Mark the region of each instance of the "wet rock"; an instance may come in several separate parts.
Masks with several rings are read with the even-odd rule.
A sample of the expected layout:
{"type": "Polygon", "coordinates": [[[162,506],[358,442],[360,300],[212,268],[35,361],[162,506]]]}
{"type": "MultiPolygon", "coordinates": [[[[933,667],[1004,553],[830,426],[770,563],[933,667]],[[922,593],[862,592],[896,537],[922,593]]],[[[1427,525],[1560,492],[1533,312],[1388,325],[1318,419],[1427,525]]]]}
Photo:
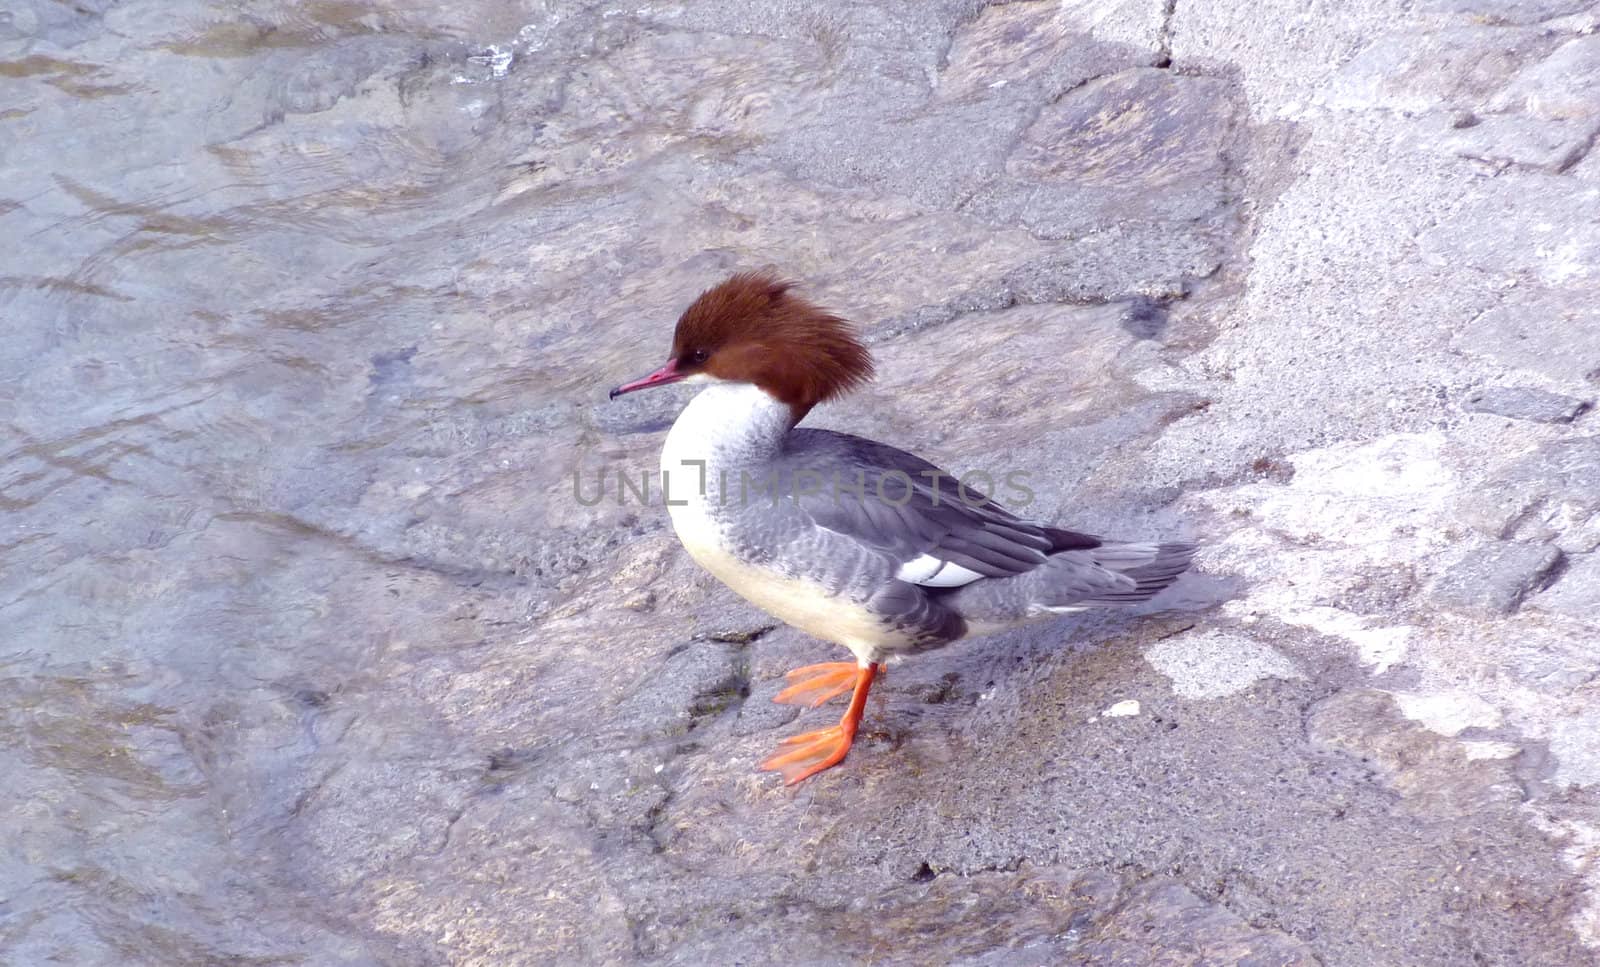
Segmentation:
{"type": "Polygon", "coordinates": [[[460,812],[451,827],[449,846],[388,877],[381,898],[373,911],[374,927],[395,947],[384,958],[397,963],[444,963],[465,949],[493,964],[545,963],[570,959],[580,962],[625,962],[633,957],[636,945],[626,913],[627,890],[607,877],[607,856],[615,844],[593,836],[579,812],[524,789],[478,800],[460,812]],[[493,889],[434,895],[430,884],[442,876],[455,877],[467,868],[475,871],[470,878],[493,889]],[[580,930],[571,927],[587,917],[596,921],[580,930]]]}
{"type": "Polygon", "coordinates": [[[1588,402],[1528,387],[1490,387],[1471,392],[1463,400],[1463,408],[1470,412],[1486,413],[1527,421],[1549,423],[1569,423],[1590,406],[1588,402]]]}
{"type": "Polygon", "coordinates": [[[1384,782],[1400,794],[1402,807],[1416,816],[1463,816],[1515,807],[1524,798],[1521,786],[1505,759],[1472,759],[1469,750],[1445,736],[1404,718],[1393,695],[1377,690],[1351,689],[1314,706],[1308,719],[1308,733],[1314,744],[1345,753],[1376,769],[1384,782]]]}
{"type": "Polygon", "coordinates": [[[1019,303],[1107,303],[1138,297],[1159,301],[1179,299],[1186,293],[1190,280],[1212,276],[1220,263],[1218,248],[1203,239],[1176,237],[1158,238],[1129,225],[1112,225],[1084,237],[1065,240],[1049,254],[1023,262],[1010,268],[1000,281],[1019,303]],[[1137,270],[1123,260],[1124,255],[1142,263],[1137,270]]]}
{"type": "Polygon", "coordinates": [[[795,720],[802,712],[802,707],[777,703],[772,700],[787,684],[783,678],[772,678],[752,684],[749,696],[739,706],[737,717],[733,725],[733,734],[740,736],[768,732],[795,720]]]}
{"type": "MultiPolygon", "coordinates": [[[[947,58],[937,90],[942,99],[992,96],[1002,89],[1028,85],[1036,89],[1045,101],[1096,77],[1134,66],[1149,57],[1147,51],[1110,44],[1085,43],[1088,24],[1078,15],[1084,12],[1046,3],[1017,3],[986,6],[971,23],[958,32],[947,58]]],[[[1141,11],[1130,10],[1123,15],[1137,18],[1141,11]]],[[[1106,11],[1095,12],[1111,21],[1106,11]]]]}
{"type": "Polygon", "coordinates": [[[1470,552],[1436,581],[1429,591],[1431,598],[1444,607],[1470,614],[1504,614],[1515,610],[1526,596],[1544,586],[1562,560],[1561,552],[1549,545],[1502,542],[1491,543],[1470,552]]]}
{"type": "Polygon", "coordinates": [[[1133,966],[1163,961],[1183,964],[1229,963],[1308,967],[1321,961],[1310,946],[1279,931],[1253,926],[1225,907],[1207,902],[1180,884],[1153,878],[1132,891],[1122,910],[1099,930],[1097,939],[1087,945],[1079,955],[1084,963],[1133,966]]]}
{"type": "Polygon", "coordinates": [[[641,676],[636,689],[618,708],[618,718],[634,731],[646,735],[678,735],[694,730],[702,719],[715,718],[739,706],[748,694],[749,684],[740,648],[715,641],[698,641],[676,648],[658,668],[641,676]]]}
{"type": "Polygon", "coordinates": [[[409,366],[417,351],[416,345],[390,351],[377,353],[370,357],[372,372],[369,378],[370,382],[376,385],[399,382],[409,378],[409,366]]]}
{"type": "Polygon", "coordinates": [[[1131,301],[1126,307],[1120,324],[1131,334],[1140,339],[1156,339],[1160,337],[1170,322],[1170,311],[1162,304],[1150,298],[1139,298],[1131,301]]]}
{"type": "MultiPolygon", "coordinates": [[[[823,921],[814,901],[796,897],[790,916],[801,921],[809,947],[826,950],[842,961],[865,961],[892,950],[894,958],[915,962],[956,962],[997,967],[1017,963],[1145,965],[1153,963],[1194,964],[1218,963],[1307,965],[1318,963],[1310,947],[1276,929],[1252,926],[1221,904],[1209,902],[1170,878],[1155,877],[1129,887],[1105,872],[1026,867],[1016,872],[982,872],[965,876],[945,875],[923,863],[909,881],[842,904],[823,921]]],[[[777,936],[771,924],[753,923],[679,951],[682,963],[711,960],[754,939],[764,945],[777,936]]]]}
{"type": "MultiPolygon", "coordinates": [[[[1595,298],[1593,12],[1568,1],[1272,2],[567,3],[557,18],[501,2],[220,4],[191,0],[20,0],[1,13],[0,230],[29,244],[0,246],[0,437],[4,437],[0,612],[17,650],[0,685],[0,893],[19,928],[0,939],[4,963],[722,963],[792,959],[996,963],[1586,964],[1600,940],[1572,854],[1592,834],[1595,788],[1591,550],[1521,610],[1461,619],[1421,589],[1465,544],[1463,519],[1517,543],[1579,549],[1593,532],[1592,460],[1549,441],[1571,429],[1464,416],[1445,388],[1528,383],[1584,399],[1600,375],[1595,298]],[[809,419],[923,452],[953,468],[1030,470],[1029,514],[1126,537],[1198,536],[1206,572],[1160,604],[1182,615],[1087,614],[921,655],[888,671],[844,766],[794,788],[754,769],[780,736],[838,716],[770,703],[788,669],[845,653],[763,618],[686,558],[658,504],[617,506],[616,472],[645,473],[687,389],[606,400],[607,389],[658,365],[685,301],[726,272],[770,263],[869,330],[881,379],[809,419]],[[576,500],[573,467],[611,475],[603,503],[576,500]]],[[[1519,570],[1489,561],[1488,598],[1519,570]]]]}
{"type": "MultiPolygon", "coordinates": [[[[667,399],[642,393],[634,393],[607,400],[600,397],[584,411],[585,420],[605,434],[617,436],[633,434],[650,434],[663,432],[671,426],[671,415],[677,410],[671,405],[672,397],[667,399]]],[[[650,393],[671,393],[686,400],[689,393],[667,388],[650,393]]]]}

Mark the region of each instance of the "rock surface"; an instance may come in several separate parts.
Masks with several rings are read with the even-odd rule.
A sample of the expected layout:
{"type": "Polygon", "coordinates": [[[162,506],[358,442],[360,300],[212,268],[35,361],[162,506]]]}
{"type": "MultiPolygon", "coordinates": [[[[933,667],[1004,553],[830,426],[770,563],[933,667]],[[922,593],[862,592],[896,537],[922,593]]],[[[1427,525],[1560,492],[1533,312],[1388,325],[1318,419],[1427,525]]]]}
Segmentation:
{"type": "Polygon", "coordinates": [[[546,963],[1587,964],[1600,955],[1600,484],[1600,435],[1589,402],[1600,385],[1600,8],[1587,0],[847,2],[429,4],[19,0],[0,21],[0,303],[10,324],[0,350],[0,614],[9,632],[0,695],[5,963],[541,964],[546,963]],[[866,329],[882,378],[813,420],[897,443],[962,472],[1027,473],[1027,514],[1126,537],[1189,536],[1204,543],[1197,572],[1144,614],[1088,615],[934,653],[891,669],[845,766],[791,790],[752,769],[781,737],[833,715],[772,705],[785,670],[835,653],[751,609],[685,559],[645,478],[684,392],[605,400],[606,388],[658,365],[680,308],[728,270],[774,264],[866,329]]]}
{"type": "Polygon", "coordinates": [[[1529,593],[1541,588],[1562,561],[1561,551],[1547,545],[1493,542],[1470,552],[1441,576],[1431,588],[1431,597],[1441,605],[1469,614],[1499,615],[1513,611],[1529,593]]]}
{"type": "Polygon", "coordinates": [[[1517,419],[1548,423],[1569,423],[1589,407],[1588,402],[1525,387],[1490,387],[1469,393],[1463,404],[1464,409],[1473,412],[1487,413],[1517,419]]]}

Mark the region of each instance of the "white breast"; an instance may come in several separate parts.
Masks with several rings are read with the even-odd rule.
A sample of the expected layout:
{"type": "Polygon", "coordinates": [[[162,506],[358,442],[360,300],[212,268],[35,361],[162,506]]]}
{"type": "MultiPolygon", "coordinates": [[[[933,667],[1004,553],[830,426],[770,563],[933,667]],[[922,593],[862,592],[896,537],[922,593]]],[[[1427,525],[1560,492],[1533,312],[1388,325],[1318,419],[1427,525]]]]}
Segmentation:
{"type": "Polygon", "coordinates": [[[663,497],[680,538],[693,555],[697,548],[723,548],[722,533],[714,514],[725,501],[739,501],[739,475],[737,469],[776,449],[789,428],[788,408],[751,384],[714,383],[693,398],[675,421],[664,442],[660,460],[663,497]]]}
{"type": "Polygon", "coordinates": [[[731,546],[718,513],[723,502],[739,502],[739,472],[774,448],[790,428],[788,408],[754,386],[743,384],[713,384],[693,399],[674,424],[665,441],[660,460],[668,511],[680,541],[695,561],[744,598],[775,617],[810,634],[848,647],[862,660],[874,659],[880,648],[902,643],[882,620],[858,604],[828,593],[816,583],[784,573],[783,569],[758,565],[740,557],[731,546]]]}

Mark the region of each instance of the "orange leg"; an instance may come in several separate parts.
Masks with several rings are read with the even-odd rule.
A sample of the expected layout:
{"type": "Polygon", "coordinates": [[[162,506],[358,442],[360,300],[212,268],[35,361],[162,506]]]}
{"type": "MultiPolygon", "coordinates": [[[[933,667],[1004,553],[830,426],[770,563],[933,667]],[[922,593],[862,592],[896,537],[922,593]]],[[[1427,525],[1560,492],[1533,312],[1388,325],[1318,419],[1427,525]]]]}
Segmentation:
{"type": "Polygon", "coordinates": [[[858,676],[858,665],[853,662],[828,662],[806,666],[792,670],[784,677],[791,684],[772,699],[777,703],[807,705],[814,708],[851,689],[858,676]]]}
{"type": "Polygon", "coordinates": [[[847,755],[862,719],[869,690],[880,667],[876,662],[855,669],[854,690],[850,704],[837,726],[796,735],[782,741],[778,752],[761,763],[761,770],[781,771],[786,785],[793,785],[842,761],[847,755]]]}

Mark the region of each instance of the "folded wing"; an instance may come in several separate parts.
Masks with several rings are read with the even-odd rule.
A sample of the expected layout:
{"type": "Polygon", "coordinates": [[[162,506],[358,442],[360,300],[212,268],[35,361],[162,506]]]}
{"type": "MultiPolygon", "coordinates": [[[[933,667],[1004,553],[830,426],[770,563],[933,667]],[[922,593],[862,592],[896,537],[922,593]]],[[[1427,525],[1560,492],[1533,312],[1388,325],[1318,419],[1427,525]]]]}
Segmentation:
{"type": "Polygon", "coordinates": [[[802,430],[792,433],[791,450],[797,456],[777,461],[778,483],[815,525],[848,537],[885,555],[897,567],[897,579],[931,589],[959,587],[984,578],[1013,577],[1043,566],[1053,552],[1101,546],[1099,539],[1022,520],[974,489],[960,488],[952,476],[919,457],[872,441],[828,431],[802,430]]]}

